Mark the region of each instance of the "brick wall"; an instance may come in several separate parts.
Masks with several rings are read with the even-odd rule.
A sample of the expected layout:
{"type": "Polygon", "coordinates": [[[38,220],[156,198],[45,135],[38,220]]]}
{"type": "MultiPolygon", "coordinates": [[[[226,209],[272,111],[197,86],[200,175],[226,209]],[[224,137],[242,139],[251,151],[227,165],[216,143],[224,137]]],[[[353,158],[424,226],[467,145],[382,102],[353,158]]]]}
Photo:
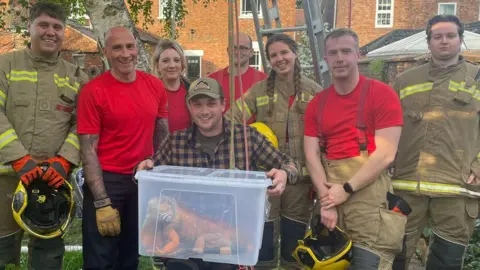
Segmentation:
{"type": "MultiPolygon", "coordinates": [[[[103,64],[99,53],[79,53],[84,56],[83,60],[84,64],[83,71],[89,75],[91,79],[95,75],[91,72],[92,68],[98,68],[100,72],[100,75],[103,71],[103,64]]],[[[62,51],[62,58],[70,62],[75,64],[75,62],[73,58],[73,55],[78,53],[79,52],[71,51],[62,51]]]]}
{"type": "MultiPolygon", "coordinates": [[[[428,60],[429,55],[422,55],[414,57],[410,56],[404,57],[396,57],[388,59],[377,59],[367,58],[360,60],[359,65],[359,69],[361,73],[365,75],[382,81],[390,85],[392,85],[397,75],[410,68],[426,63],[428,60]],[[383,65],[381,69],[373,67],[376,65],[383,65]]],[[[473,64],[480,65],[480,58],[476,55],[472,55],[464,54],[465,60],[473,64]]]]}
{"type": "MultiPolygon", "coordinates": [[[[228,5],[227,1],[219,1],[211,2],[205,9],[199,0],[199,4],[193,4],[193,1],[188,0],[186,6],[189,13],[186,15],[184,28],[180,28],[178,42],[187,50],[203,50],[202,67],[202,75],[204,76],[228,65],[228,57],[227,53],[228,39],[228,5]]],[[[284,0],[278,1],[279,5],[282,27],[291,27],[295,26],[295,0],[284,0]]],[[[256,36],[254,25],[253,18],[239,18],[240,31],[248,33],[255,42],[256,36]]],[[[156,20],[154,25],[148,26],[148,31],[162,37],[164,36],[163,27],[159,20],[156,20]]],[[[153,17],[158,18],[158,0],[152,4],[153,17]]],[[[240,12],[240,0],[238,0],[238,7],[240,12]]]]}
{"type": "Polygon", "coordinates": [[[453,2],[457,3],[457,15],[463,23],[475,22],[479,20],[479,0],[392,0],[394,3],[393,22],[393,26],[389,28],[376,28],[375,25],[376,6],[377,0],[338,0],[337,5],[337,27],[350,27],[359,34],[360,46],[364,45],[389,32],[394,29],[410,29],[425,28],[427,20],[437,14],[438,10],[438,3],[444,3],[453,2]]]}

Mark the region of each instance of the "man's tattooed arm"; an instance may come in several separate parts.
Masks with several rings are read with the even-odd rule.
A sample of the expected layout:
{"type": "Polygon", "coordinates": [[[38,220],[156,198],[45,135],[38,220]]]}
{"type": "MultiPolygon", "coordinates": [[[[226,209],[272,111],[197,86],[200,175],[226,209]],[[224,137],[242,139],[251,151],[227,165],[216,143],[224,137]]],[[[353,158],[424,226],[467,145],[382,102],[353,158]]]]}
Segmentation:
{"type": "Polygon", "coordinates": [[[109,197],[105,189],[102,170],[98,159],[97,152],[98,145],[99,135],[92,135],[88,134],[86,135],[79,135],[80,146],[81,152],[81,158],[82,158],[85,181],[93,195],[94,201],[102,199],[109,197]]]}
{"type": "Polygon", "coordinates": [[[159,151],[159,146],[162,141],[168,136],[169,136],[168,122],[167,118],[156,118],[154,133],[153,137],[154,151],[155,152],[159,151]]]}

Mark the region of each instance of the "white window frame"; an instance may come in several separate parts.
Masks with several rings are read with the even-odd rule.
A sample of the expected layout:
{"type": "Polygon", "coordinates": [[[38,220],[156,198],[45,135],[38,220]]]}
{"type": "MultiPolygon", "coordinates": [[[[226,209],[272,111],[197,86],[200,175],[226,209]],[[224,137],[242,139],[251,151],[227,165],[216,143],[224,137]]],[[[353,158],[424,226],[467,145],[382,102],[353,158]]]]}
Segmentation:
{"type": "MultiPolygon", "coordinates": [[[[249,19],[254,17],[253,16],[251,12],[243,12],[243,6],[244,1],[252,1],[250,0],[239,0],[240,2],[240,7],[239,11],[240,13],[239,18],[245,18],[249,19]]],[[[258,14],[259,12],[259,18],[263,18],[261,5],[260,4],[260,0],[257,0],[257,4],[259,5],[258,14]]]]}
{"type": "Polygon", "coordinates": [[[391,0],[391,10],[389,11],[381,11],[380,14],[378,9],[379,5],[379,1],[381,0],[376,0],[375,11],[375,28],[391,28],[393,27],[394,17],[394,8],[395,0],[391,0]],[[378,15],[381,14],[390,14],[390,24],[388,25],[384,25],[378,24],[378,15]]]}
{"type": "MultiPolygon", "coordinates": [[[[254,54],[257,53],[258,55],[258,70],[261,71],[263,70],[262,61],[259,48],[259,45],[257,41],[253,41],[252,44],[252,48],[254,52],[254,54]]],[[[257,65],[248,65],[251,67],[256,68],[257,65]]]]}
{"type": "MultiPolygon", "coordinates": [[[[200,57],[199,70],[199,77],[202,77],[202,64],[203,60],[204,52],[203,50],[185,50],[184,53],[186,58],[189,56],[195,56],[200,57]]],[[[188,58],[187,60],[187,66],[188,64],[188,58]]],[[[187,74],[188,72],[188,66],[187,68],[187,74]]],[[[185,75],[188,77],[188,74],[185,75]]]]}
{"type": "Polygon", "coordinates": [[[159,13],[157,19],[162,20],[166,19],[165,18],[163,14],[163,10],[164,6],[168,0],[158,0],[158,4],[159,8],[158,9],[159,13]]]}
{"type": "Polygon", "coordinates": [[[440,2],[442,3],[438,3],[438,7],[437,14],[440,14],[440,9],[442,5],[454,5],[454,14],[452,15],[456,15],[457,13],[457,2],[440,2]]]}

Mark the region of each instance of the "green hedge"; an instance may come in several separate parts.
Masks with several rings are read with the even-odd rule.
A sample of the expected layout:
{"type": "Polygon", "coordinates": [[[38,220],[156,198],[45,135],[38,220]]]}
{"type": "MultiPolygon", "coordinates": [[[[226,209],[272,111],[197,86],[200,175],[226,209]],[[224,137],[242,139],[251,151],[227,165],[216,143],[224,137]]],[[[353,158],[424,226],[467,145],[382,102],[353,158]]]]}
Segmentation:
{"type": "Polygon", "coordinates": [[[467,251],[464,262],[464,270],[475,270],[480,269],[480,220],[477,220],[477,224],[468,248],[467,251]]]}

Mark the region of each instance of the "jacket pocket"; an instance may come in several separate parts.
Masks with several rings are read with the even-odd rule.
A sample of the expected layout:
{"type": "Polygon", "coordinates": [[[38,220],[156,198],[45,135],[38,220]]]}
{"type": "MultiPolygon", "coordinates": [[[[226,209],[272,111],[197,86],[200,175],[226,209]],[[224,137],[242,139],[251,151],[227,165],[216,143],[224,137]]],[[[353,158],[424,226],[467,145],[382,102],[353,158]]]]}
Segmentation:
{"type": "Polygon", "coordinates": [[[458,83],[453,81],[450,81],[449,89],[452,91],[455,90],[455,94],[454,94],[450,103],[450,109],[457,111],[473,111],[474,107],[472,103],[473,97],[477,88],[476,83],[471,78],[467,78],[465,82],[458,83]]]}
{"type": "MultiPolygon", "coordinates": [[[[480,199],[478,198],[466,198],[465,205],[466,209],[466,213],[473,219],[477,219],[479,217],[480,199]]],[[[478,184],[477,186],[479,186],[478,184]]]]}
{"type": "Polygon", "coordinates": [[[62,87],[58,89],[58,98],[56,104],[54,104],[54,110],[58,112],[62,112],[66,113],[73,114],[75,110],[76,96],[76,92],[70,89],[63,87],[62,87]]]}
{"type": "Polygon", "coordinates": [[[424,113],[420,111],[418,111],[406,109],[404,112],[404,114],[412,123],[416,123],[422,120],[424,116],[424,113]]]}
{"type": "Polygon", "coordinates": [[[396,254],[402,251],[403,241],[406,226],[407,218],[401,214],[392,211],[384,208],[380,208],[380,221],[379,232],[377,240],[376,247],[380,250],[390,253],[396,254]]]}

